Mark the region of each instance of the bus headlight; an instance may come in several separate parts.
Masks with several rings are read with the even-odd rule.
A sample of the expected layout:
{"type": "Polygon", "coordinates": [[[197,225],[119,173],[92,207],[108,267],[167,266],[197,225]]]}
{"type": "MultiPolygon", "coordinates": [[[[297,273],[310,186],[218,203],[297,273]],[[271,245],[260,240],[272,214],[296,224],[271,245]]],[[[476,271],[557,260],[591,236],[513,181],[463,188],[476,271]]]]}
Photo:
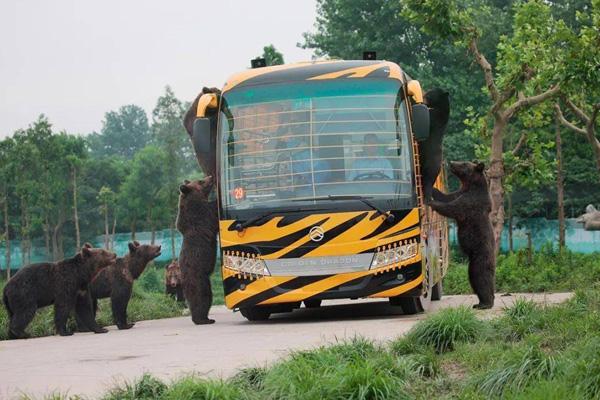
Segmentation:
{"type": "Polygon", "coordinates": [[[416,242],[412,242],[392,248],[381,250],[376,252],[371,265],[371,269],[375,269],[402,262],[414,258],[418,253],[418,247],[420,245],[416,242]]]}
{"type": "Polygon", "coordinates": [[[223,266],[225,267],[243,274],[262,275],[271,275],[263,260],[253,257],[237,256],[227,255],[223,255],[223,266]]]}

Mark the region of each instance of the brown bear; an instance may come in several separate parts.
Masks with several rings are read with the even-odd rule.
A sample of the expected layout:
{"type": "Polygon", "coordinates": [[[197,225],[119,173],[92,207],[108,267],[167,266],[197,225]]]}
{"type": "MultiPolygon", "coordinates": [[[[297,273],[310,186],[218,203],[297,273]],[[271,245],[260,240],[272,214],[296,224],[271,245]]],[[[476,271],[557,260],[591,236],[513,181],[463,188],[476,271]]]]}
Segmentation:
{"type": "MultiPolygon", "coordinates": [[[[29,265],[18,271],[7,283],[3,292],[3,301],[10,317],[8,334],[9,338],[24,338],[28,337],[25,330],[39,308],[54,304],[54,321],[57,332],[62,336],[73,335],[67,327],[67,321],[71,313],[76,309],[78,295],[89,297],[89,285],[93,278],[106,267],[116,261],[115,254],[102,249],[92,248],[87,242],[78,254],[71,258],[52,263],[42,263],[29,265]]],[[[77,310],[82,319],[90,329],[96,333],[103,333],[107,331],[97,325],[94,320],[91,308],[80,305],[77,310]]]]}
{"type": "MultiPolygon", "coordinates": [[[[119,329],[129,329],[135,325],[127,322],[127,306],[132,294],[133,282],[142,274],[148,263],[157,257],[161,254],[161,245],[141,245],[138,241],[128,243],[129,252],[126,256],[117,258],[116,262],[105,269],[99,272],[90,284],[91,304],[81,308],[87,309],[91,307],[95,316],[98,305],[98,299],[110,297],[113,319],[119,329]]],[[[92,328],[86,322],[83,315],[78,314],[77,319],[78,329],[82,332],[92,328]]],[[[81,297],[77,300],[84,303],[89,298],[81,297]]]]}
{"type": "Polygon", "coordinates": [[[165,281],[165,293],[176,299],[179,302],[184,302],[185,300],[183,292],[183,287],[182,283],[181,270],[179,264],[177,260],[173,260],[166,268],[165,281]]]}
{"type": "Polygon", "coordinates": [[[430,130],[428,139],[418,144],[424,199],[427,204],[431,199],[433,186],[440,171],[442,162],[442,143],[443,139],[449,119],[450,108],[449,99],[449,93],[439,88],[435,88],[426,92],[424,98],[424,102],[428,107],[430,111],[430,130]]]}
{"type": "Polygon", "coordinates": [[[442,215],[456,220],[459,245],[469,260],[468,272],[470,285],[480,301],[474,308],[484,309],[491,308],[494,303],[495,279],[495,251],[493,230],[489,216],[491,209],[491,200],[483,163],[459,162],[452,162],[449,169],[461,181],[461,188],[456,192],[445,194],[433,188],[433,199],[430,203],[430,207],[442,215]]]}
{"type": "Polygon", "coordinates": [[[212,303],[212,292],[210,280],[210,276],[214,270],[216,259],[216,236],[218,232],[218,218],[216,201],[210,201],[208,197],[213,187],[213,178],[209,176],[203,180],[191,182],[187,181],[180,186],[179,209],[176,223],[178,231],[183,235],[183,240],[179,260],[182,275],[184,295],[191,312],[192,321],[196,324],[211,324],[215,321],[208,318],[208,313],[212,303]]]}

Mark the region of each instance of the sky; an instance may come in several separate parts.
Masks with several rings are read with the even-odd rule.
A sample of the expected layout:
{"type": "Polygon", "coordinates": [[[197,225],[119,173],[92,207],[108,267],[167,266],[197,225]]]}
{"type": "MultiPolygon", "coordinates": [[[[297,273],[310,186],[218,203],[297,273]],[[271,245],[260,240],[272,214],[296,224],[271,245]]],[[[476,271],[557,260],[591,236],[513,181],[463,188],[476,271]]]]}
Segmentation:
{"type": "Polygon", "coordinates": [[[261,54],[265,45],[273,44],[284,56],[286,63],[311,59],[312,51],[298,48],[297,43],[302,41],[302,32],[313,31],[316,17],[316,0],[222,0],[216,1],[194,0],[106,0],[100,1],[76,0],[0,0],[0,137],[11,135],[16,129],[25,128],[41,114],[45,114],[56,129],[76,134],[84,134],[101,130],[104,113],[126,104],[136,104],[143,107],[151,118],[151,111],[166,85],[170,85],[179,99],[191,101],[204,85],[221,87],[228,76],[249,67],[250,60],[261,54]]]}

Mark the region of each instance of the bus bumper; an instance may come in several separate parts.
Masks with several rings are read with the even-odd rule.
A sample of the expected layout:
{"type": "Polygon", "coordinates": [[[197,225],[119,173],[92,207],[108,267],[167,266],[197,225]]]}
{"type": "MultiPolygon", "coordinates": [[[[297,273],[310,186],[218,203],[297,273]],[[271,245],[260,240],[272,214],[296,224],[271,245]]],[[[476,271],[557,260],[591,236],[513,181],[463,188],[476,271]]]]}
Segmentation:
{"type": "Polygon", "coordinates": [[[307,300],[318,300],[373,297],[378,298],[394,297],[403,295],[410,296],[419,296],[422,290],[423,274],[423,263],[419,260],[412,263],[399,267],[331,275],[309,276],[267,276],[254,279],[237,274],[224,275],[223,280],[226,306],[231,309],[283,304],[292,304],[307,300]]]}

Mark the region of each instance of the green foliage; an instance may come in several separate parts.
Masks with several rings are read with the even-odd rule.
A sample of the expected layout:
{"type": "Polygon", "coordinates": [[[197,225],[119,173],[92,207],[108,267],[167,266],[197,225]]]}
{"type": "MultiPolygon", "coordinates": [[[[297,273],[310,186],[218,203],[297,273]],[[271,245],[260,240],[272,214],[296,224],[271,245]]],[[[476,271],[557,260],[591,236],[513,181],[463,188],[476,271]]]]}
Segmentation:
{"type": "Polygon", "coordinates": [[[141,107],[134,105],[121,106],[118,111],[110,111],[106,113],[103,122],[103,126],[100,134],[93,134],[89,141],[93,156],[99,157],[116,155],[129,159],[133,157],[135,153],[147,145],[151,139],[150,130],[147,117],[145,112],[141,107]]]}
{"type": "Polygon", "coordinates": [[[260,57],[265,59],[267,67],[268,66],[280,65],[285,64],[283,54],[280,52],[271,44],[263,48],[263,53],[260,57]]]}
{"type": "Polygon", "coordinates": [[[415,343],[433,347],[437,352],[441,353],[452,350],[457,342],[473,342],[482,335],[484,327],[475,315],[472,309],[465,307],[445,309],[418,323],[408,334],[408,338],[415,343]]]}
{"type": "MultiPolygon", "coordinates": [[[[527,250],[521,250],[511,254],[503,254],[498,257],[496,271],[496,291],[512,293],[519,292],[569,291],[588,286],[590,282],[600,281],[600,259],[597,253],[587,254],[576,253],[565,250],[561,252],[549,246],[543,249],[532,254],[532,263],[528,262],[527,250]]],[[[472,292],[468,281],[467,266],[464,262],[452,263],[444,280],[444,291],[449,294],[467,294],[472,292]]]]}
{"type": "Polygon", "coordinates": [[[112,388],[106,395],[101,398],[104,400],[151,400],[159,398],[165,391],[167,387],[164,383],[148,374],[144,374],[140,379],[132,383],[125,383],[122,385],[112,388]]]}

